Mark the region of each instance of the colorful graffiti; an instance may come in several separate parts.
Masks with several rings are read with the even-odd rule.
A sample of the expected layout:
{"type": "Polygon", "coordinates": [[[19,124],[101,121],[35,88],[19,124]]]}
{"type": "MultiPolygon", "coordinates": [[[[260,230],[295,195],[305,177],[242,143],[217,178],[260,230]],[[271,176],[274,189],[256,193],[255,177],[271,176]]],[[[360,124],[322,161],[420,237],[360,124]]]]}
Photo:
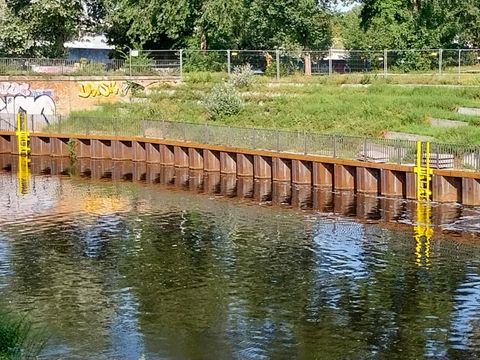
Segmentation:
{"type": "Polygon", "coordinates": [[[17,113],[21,109],[32,115],[40,115],[47,124],[51,122],[56,112],[56,106],[52,97],[53,95],[53,90],[47,89],[30,89],[30,85],[28,83],[6,82],[0,82],[0,114],[6,114],[11,116],[17,113]]]}
{"type": "Polygon", "coordinates": [[[20,95],[25,96],[29,96],[30,94],[29,84],[25,83],[9,82],[0,82],[0,96],[15,96],[20,95]]]}
{"type": "Polygon", "coordinates": [[[79,96],[83,98],[98,97],[108,97],[111,95],[117,95],[120,93],[120,89],[114,80],[110,82],[97,82],[93,83],[91,82],[85,83],[80,85],[80,89],[79,96]]]}

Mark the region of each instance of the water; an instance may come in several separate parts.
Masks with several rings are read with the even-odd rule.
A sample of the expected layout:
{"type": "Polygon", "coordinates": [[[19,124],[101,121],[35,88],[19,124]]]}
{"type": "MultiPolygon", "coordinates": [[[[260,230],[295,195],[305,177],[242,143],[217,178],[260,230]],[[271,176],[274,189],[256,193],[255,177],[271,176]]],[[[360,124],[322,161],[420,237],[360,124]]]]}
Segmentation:
{"type": "Polygon", "coordinates": [[[461,229],[476,230],[479,210],[455,206],[433,211],[436,231],[426,252],[426,243],[417,249],[410,222],[411,206],[403,201],[335,195],[316,196],[304,189],[285,189],[284,185],[249,184],[221,179],[172,177],[169,185],[37,175],[31,176],[28,194],[19,195],[16,174],[4,171],[0,176],[0,294],[3,307],[28,315],[49,337],[42,359],[322,359],[476,359],[480,353],[480,244],[476,235],[459,237],[461,229]],[[232,198],[232,183],[236,191],[254,198],[232,198]],[[320,198],[329,204],[319,206],[320,198]],[[195,191],[179,190],[193,187],[195,191]]]}

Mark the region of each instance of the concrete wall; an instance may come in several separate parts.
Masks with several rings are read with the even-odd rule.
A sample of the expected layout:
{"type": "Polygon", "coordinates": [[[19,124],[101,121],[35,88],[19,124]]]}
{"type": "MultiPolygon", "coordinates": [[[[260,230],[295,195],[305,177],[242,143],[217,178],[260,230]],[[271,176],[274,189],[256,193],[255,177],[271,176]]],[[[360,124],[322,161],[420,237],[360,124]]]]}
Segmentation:
{"type": "Polygon", "coordinates": [[[132,82],[146,88],[151,87],[160,82],[175,82],[175,79],[167,79],[155,77],[136,77],[131,80],[127,77],[100,77],[96,76],[78,77],[57,76],[53,77],[2,76],[0,80],[0,118],[7,119],[13,116],[22,108],[45,123],[51,122],[55,115],[68,115],[71,111],[82,110],[88,110],[101,104],[122,101],[130,101],[132,82]]]}

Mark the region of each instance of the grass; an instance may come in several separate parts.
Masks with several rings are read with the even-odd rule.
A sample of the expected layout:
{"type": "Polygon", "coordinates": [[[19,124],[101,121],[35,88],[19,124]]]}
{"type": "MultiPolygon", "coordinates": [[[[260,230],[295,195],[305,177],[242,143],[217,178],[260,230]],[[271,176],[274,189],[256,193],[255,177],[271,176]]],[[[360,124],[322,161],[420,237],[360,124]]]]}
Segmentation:
{"type": "Polygon", "coordinates": [[[0,313],[0,360],[27,359],[32,359],[36,358],[45,345],[45,341],[33,331],[32,326],[26,317],[19,318],[9,313],[0,313]]]}
{"type": "MultiPolygon", "coordinates": [[[[290,77],[288,82],[272,82],[263,77],[258,78],[254,86],[241,92],[246,104],[240,114],[210,120],[203,104],[205,96],[215,84],[225,79],[225,74],[196,73],[187,76],[186,82],[179,85],[162,85],[152,90],[146,103],[123,103],[103,105],[100,110],[72,113],[72,116],[118,119],[119,123],[132,123],[136,119],[160,119],[201,123],[208,122],[246,127],[273,128],[308,131],[332,134],[354,135],[374,137],[381,137],[388,131],[397,131],[432,136],[438,141],[447,143],[480,144],[480,117],[458,114],[455,109],[460,106],[480,107],[480,87],[416,86],[399,86],[393,83],[395,79],[368,78],[351,75],[344,76],[300,78],[304,81],[297,81],[295,76],[290,77]],[[470,123],[469,127],[455,128],[440,128],[432,126],[427,122],[430,117],[465,121],[470,123]],[[350,83],[371,82],[370,87],[339,86],[345,82],[350,83]]],[[[93,120],[91,126],[102,128],[102,120],[93,120]]],[[[398,77],[408,84],[409,78],[405,77],[398,77]]],[[[438,77],[433,77],[431,82],[439,81],[438,77]]],[[[476,77],[470,81],[480,83],[476,77]]],[[[412,76],[412,80],[419,78],[412,76]]]]}

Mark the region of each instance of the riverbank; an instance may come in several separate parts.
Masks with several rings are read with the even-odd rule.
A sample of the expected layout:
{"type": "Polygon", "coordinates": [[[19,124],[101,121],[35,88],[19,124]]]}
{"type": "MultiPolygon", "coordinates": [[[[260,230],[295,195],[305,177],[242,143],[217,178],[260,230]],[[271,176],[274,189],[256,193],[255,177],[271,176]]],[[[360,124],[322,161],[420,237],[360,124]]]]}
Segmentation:
{"type": "Polygon", "coordinates": [[[146,94],[141,94],[134,101],[100,105],[93,111],[71,113],[72,117],[100,117],[132,119],[161,119],[202,123],[206,122],[249,127],[301,130],[331,134],[339,134],[375,137],[383,137],[389,132],[399,132],[429,136],[435,141],[449,143],[480,144],[480,116],[462,114],[457,111],[460,107],[480,107],[480,87],[475,87],[476,80],[468,76],[469,83],[455,84],[454,77],[445,77],[444,82],[452,86],[423,86],[427,85],[440,85],[438,77],[420,77],[428,80],[421,86],[416,86],[413,80],[421,78],[408,75],[385,79],[367,76],[359,77],[352,76],[315,78],[300,78],[305,81],[289,82],[269,82],[262,78],[256,78],[256,82],[248,88],[238,91],[245,104],[239,114],[210,119],[203,103],[212,88],[224,79],[219,74],[196,74],[186,76],[186,81],[181,84],[164,84],[150,88],[146,94]],[[461,122],[449,127],[440,126],[436,123],[432,124],[432,119],[456,120],[461,122]],[[402,78],[405,86],[397,86],[402,78]],[[450,84],[447,79],[453,80],[450,84]]]}

